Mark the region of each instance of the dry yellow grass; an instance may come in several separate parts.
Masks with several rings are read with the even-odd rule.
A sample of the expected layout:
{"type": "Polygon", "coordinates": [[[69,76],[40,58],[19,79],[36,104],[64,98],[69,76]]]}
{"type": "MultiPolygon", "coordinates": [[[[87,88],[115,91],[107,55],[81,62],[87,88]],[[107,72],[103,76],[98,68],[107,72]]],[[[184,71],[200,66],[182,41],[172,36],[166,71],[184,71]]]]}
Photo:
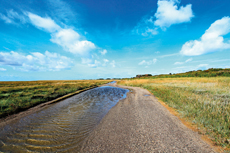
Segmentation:
{"type": "Polygon", "coordinates": [[[228,148],[230,148],[230,77],[215,77],[209,78],[205,77],[192,77],[190,78],[167,78],[147,79],[143,79],[123,80],[118,82],[119,84],[131,86],[138,86],[147,89],[171,107],[177,110],[177,111],[182,118],[184,118],[192,123],[196,124],[201,131],[205,131],[217,145],[228,148]]]}

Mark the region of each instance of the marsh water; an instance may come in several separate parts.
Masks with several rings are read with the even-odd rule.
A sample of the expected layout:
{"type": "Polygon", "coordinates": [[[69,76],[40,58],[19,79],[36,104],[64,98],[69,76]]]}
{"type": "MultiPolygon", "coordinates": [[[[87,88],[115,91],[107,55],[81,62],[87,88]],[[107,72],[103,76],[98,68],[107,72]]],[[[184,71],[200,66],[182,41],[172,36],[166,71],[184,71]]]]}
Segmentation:
{"type": "Polygon", "coordinates": [[[0,129],[0,152],[68,152],[75,152],[79,151],[84,140],[111,108],[120,100],[126,97],[128,90],[114,87],[106,86],[93,89],[74,96],[45,108],[39,111],[22,118],[0,129]]]}

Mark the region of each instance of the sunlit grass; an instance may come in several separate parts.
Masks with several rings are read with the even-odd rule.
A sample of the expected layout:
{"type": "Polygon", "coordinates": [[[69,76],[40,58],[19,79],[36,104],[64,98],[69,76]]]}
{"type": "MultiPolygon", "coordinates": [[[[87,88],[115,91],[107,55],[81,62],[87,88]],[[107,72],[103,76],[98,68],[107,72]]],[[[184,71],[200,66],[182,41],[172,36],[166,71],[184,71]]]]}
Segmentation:
{"type": "Polygon", "coordinates": [[[34,81],[12,82],[0,82],[0,117],[3,117],[10,114],[21,111],[44,102],[46,102],[57,98],[70,93],[92,87],[107,83],[110,81],[96,80],[79,80],[77,81],[34,81]]]}
{"type": "Polygon", "coordinates": [[[168,78],[148,79],[144,79],[124,80],[117,83],[130,86],[138,86],[147,89],[171,107],[175,108],[179,113],[182,117],[196,124],[203,130],[219,145],[230,148],[230,78],[228,77],[202,78],[198,78],[195,77],[191,78],[168,78]]]}

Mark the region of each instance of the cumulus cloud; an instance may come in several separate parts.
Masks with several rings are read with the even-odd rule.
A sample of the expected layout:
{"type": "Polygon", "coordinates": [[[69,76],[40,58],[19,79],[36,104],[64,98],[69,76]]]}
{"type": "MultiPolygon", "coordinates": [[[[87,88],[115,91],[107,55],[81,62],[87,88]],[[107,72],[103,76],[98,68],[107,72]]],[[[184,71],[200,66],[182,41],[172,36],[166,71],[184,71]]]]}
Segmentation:
{"type": "Polygon", "coordinates": [[[148,61],[146,61],[144,60],[137,64],[140,65],[146,65],[146,66],[154,64],[158,61],[157,60],[155,57],[155,59],[148,61]]]}
{"type": "Polygon", "coordinates": [[[190,58],[188,59],[184,62],[175,62],[174,65],[181,65],[185,63],[186,63],[190,62],[194,59],[190,58]]]}
{"type": "Polygon", "coordinates": [[[157,26],[161,27],[163,29],[167,28],[174,24],[185,23],[183,22],[188,22],[190,21],[192,17],[194,17],[192,10],[192,6],[191,4],[187,4],[184,8],[183,6],[179,7],[177,6],[180,4],[179,0],[158,0],[157,6],[158,5],[157,11],[155,14],[156,20],[154,21],[154,25],[157,26]]]}
{"type": "Polygon", "coordinates": [[[105,55],[107,52],[107,50],[105,49],[101,51],[100,50],[101,55],[105,55]]]}
{"type": "Polygon", "coordinates": [[[179,24],[187,22],[190,22],[193,17],[194,17],[191,4],[187,4],[186,6],[180,6],[179,8],[180,2],[179,0],[158,0],[157,4],[158,6],[157,10],[155,14],[149,17],[144,17],[137,25],[132,32],[135,33],[140,34],[144,36],[153,35],[157,35],[158,33],[158,29],[161,28],[162,30],[166,30],[169,27],[174,24],[179,24]]]}
{"type": "Polygon", "coordinates": [[[52,38],[51,37],[51,42],[55,43],[63,47],[64,49],[65,50],[75,54],[78,54],[84,56],[86,54],[88,54],[91,50],[96,49],[96,46],[92,42],[85,40],[80,40],[80,35],[75,31],[71,29],[62,29],[54,33],[51,34],[52,38]]]}
{"type": "Polygon", "coordinates": [[[71,59],[56,53],[51,53],[47,51],[43,54],[38,52],[34,52],[28,55],[24,55],[13,51],[9,52],[0,52],[0,64],[2,65],[6,65],[11,66],[17,69],[24,71],[58,71],[64,69],[68,69],[72,67],[73,63],[71,59]]]}
{"type": "MultiPolygon", "coordinates": [[[[72,53],[81,57],[87,59],[87,58],[91,60],[90,62],[86,62],[90,67],[100,65],[98,61],[96,60],[92,60],[92,58],[94,58],[90,53],[95,50],[97,49],[97,48],[93,42],[87,40],[76,31],[71,28],[65,28],[67,27],[66,25],[64,29],[60,26],[53,20],[49,17],[48,16],[44,17],[34,14],[30,12],[25,12],[21,15],[20,15],[16,12],[12,10],[8,10],[6,15],[0,13],[0,19],[4,20],[7,23],[15,23],[15,20],[19,20],[23,23],[29,23],[39,29],[47,32],[50,33],[51,37],[50,41],[60,46],[66,51],[72,53]]],[[[19,66],[21,63],[16,60],[14,61],[8,61],[13,63],[9,65],[15,64],[16,66],[19,62],[19,66]]],[[[107,50],[102,50],[100,54],[105,55],[107,52],[107,50]]],[[[58,1],[59,4],[61,4],[61,1],[58,1]]],[[[83,59],[83,63],[85,63],[83,59]]]]}
{"type": "MultiPolygon", "coordinates": [[[[70,28],[62,28],[53,20],[49,17],[42,17],[37,15],[30,12],[25,12],[21,15],[20,15],[16,12],[12,10],[8,10],[6,15],[0,13],[0,19],[4,20],[7,23],[16,23],[16,20],[20,20],[20,22],[25,23],[27,22],[30,23],[40,30],[43,30],[50,33],[51,37],[50,41],[57,44],[63,48],[66,51],[82,56],[88,56],[89,52],[95,49],[97,49],[96,48],[95,44],[90,41],[86,40],[77,32],[70,28]]],[[[107,50],[103,50],[103,54],[106,54],[107,50]]]]}
{"type": "Polygon", "coordinates": [[[211,24],[211,25],[205,32],[200,39],[201,40],[192,40],[187,42],[183,45],[181,50],[180,53],[184,55],[191,56],[206,54],[206,53],[213,52],[225,49],[229,49],[230,47],[230,42],[224,42],[224,40],[223,36],[229,33],[230,31],[230,18],[228,17],[223,17],[223,18],[218,20],[211,24]]]}
{"type": "Polygon", "coordinates": [[[79,33],[73,30],[74,29],[66,28],[67,29],[62,28],[54,22],[51,18],[47,17],[41,17],[35,14],[29,12],[27,13],[30,20],[33,25],[38,28],[46,31],[51,33],[51,37],[50,41],[59,45],[66,51],[82,56],[87,56],[89,52],[95,49],[97,49],[96,48],[95,44],[87,40],[85,40],[81,37],[79,33]]]}

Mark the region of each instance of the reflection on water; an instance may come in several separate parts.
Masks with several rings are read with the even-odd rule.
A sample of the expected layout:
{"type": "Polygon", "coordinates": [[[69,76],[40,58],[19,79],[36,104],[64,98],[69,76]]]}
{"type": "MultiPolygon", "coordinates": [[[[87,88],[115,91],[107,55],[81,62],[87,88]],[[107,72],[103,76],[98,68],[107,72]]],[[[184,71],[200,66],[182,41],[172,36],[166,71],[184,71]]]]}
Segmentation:
{"type": "Polygon", "coordinates": [[[117,82],[115,81],[113,81],[107,84],[113,84],[117,82]]]}
{"type": "Polygon", "coordinates": [[[60,102],[52,105],[42,110],[28,116],[24,117],[17,121],[6,126],[0,130],[0,151],[7,152],[75,152],[79,150],[83,141],[87,136],[100,121],[107,112],[121,99],[125,98],[126,94],[128,90],[112,87],[101,87],[94,89],[88,91],[67,99],[60,102]]]}

